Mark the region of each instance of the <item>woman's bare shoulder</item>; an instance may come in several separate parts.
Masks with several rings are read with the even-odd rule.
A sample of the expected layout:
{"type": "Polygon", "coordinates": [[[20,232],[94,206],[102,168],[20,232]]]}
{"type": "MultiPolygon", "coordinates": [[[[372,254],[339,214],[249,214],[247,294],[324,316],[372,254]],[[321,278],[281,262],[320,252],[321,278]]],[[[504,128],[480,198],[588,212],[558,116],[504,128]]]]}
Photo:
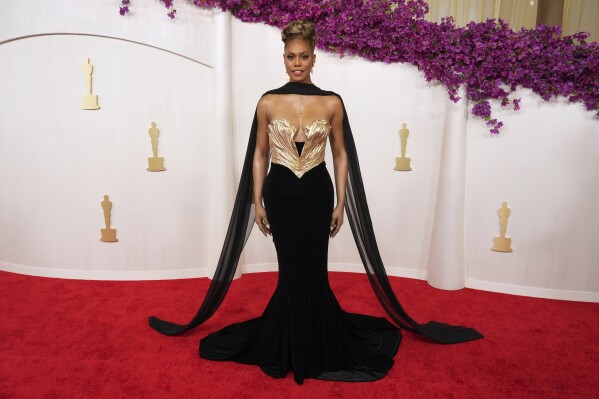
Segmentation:
{"type": "Polygon", "coordinates": [[[267,111],[270,109],[273,103],[273,95],[269,94],[266,94],[259,99],[258,106],[258,110],[267,111]]]}
{"type": "Polygon", "coordinates": [[[329,107],[334,108],[340,107],[342,103],[340,99],[337,95],[326,95],[328,96],[323,96],[323,99],[329,107]]]}
{"type": "Polygon", "coordinates": [[[260,98],[259,103],[268,104],[273,102],[276,95],[272,94],[265,94],[260,98]]]}
{"type": "Polygon", "coordinates": [[[332,112],[335,113],[342,112],[343,106],[342,108],[342,103],[339,97],[335,95],[331,95],[329,96],[325,96],[323,97],[327,108],[332,112]]]}

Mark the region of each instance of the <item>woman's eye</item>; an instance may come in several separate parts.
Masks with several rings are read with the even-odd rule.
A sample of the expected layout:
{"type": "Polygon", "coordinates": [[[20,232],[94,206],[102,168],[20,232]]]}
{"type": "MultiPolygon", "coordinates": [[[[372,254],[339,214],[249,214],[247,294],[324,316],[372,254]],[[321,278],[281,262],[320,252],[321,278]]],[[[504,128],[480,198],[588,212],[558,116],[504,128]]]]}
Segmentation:
{"type": "Polygon", "coordinates": [[[292,55],[288,55],[287,57],[289,60],[293,59],[293,56],[292,55]]]}
{"type": "Polygon", "coordinates": [[[302,59],[305,59],[303,60],[310,58],[306,55],[304,55],[303,54],[302,59]]]}

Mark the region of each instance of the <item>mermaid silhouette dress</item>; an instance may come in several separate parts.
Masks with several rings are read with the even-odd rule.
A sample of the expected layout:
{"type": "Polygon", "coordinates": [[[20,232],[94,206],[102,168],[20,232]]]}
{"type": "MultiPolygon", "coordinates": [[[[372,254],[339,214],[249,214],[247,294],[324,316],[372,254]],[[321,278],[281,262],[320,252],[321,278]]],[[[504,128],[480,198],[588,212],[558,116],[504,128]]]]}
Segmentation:
{"type": "MultiPolygon", "coordinates": [[[[328,234],[334,195],[333,185],[324,162],[324,153],[330,129],[327,121],[315,120],[305,127],[307,139],[303,146],[293,141],[293,126],[282,118],[269,124],[269,141],[271,152],[271,166],[263,188],[263,197],[278,258],[279,277],[276,289],[262,316],[230,325],[205,337],[200,344],[200,354],[203,358],[259,365],[265,373],[274,377],[283,377],[292,369],[296,381],[301,384],[305,378],[345,381],[370,381],[384,377],[392,365],[401,337],[400,330],[385,319],[345,312],[340,307],[328,284],[327,269],[328,234]]],[[[405,310],[392,289],[378,248],[361,175],[357,151],[347,111],[339,94],[321,89],[313,84],[289,82],[283,86],[263,93],[278,95],[289,94],[338,97],[343,107],[343,133],[349,168],[345,207],[348,222],[368,279],[379,302],[393,322],[401,328],[424,336],[437,343],[454,344],[483,338],[482,334],[473,328],[434,321],[422,324],[412,318],[405,310]]],[[[214,314],[224,300],[234,276],[240,257],[254,224],[253,183],[252,169],[257,133],[257,113],[255,111],[231,217],[214,276],[198,310],[188,323],[180,324],[150,315],[148,322],[151,328],[167,336],[179,335],[202,324],[214,314]]]]}
{"type": "Polygon", "coordinates": [[[292,370],[296,382],[301,384],[305,378],[345,381],[372,381],[384,377],[392,366],[401,340],[400,330],[383,318],[345,312],[340,306],[329,284],[327,266],[330,221],[334,205],[334,188],[324,160],[327,139],[331,130],[330,123],[317,119],[305,127],[306,142],[293,142],[294,127],[285,119],[272,121],[268,126],[271,155],[271,167],[265,181],[263,196],[277,255],[279,272],[277,285],[274,293],[260,317],[230,325],[205,337],[200,344],[200,357],[212,360],[229,360],[241,363],[258,365],[266,374],[276,378],[283,378],[292,370]]]}

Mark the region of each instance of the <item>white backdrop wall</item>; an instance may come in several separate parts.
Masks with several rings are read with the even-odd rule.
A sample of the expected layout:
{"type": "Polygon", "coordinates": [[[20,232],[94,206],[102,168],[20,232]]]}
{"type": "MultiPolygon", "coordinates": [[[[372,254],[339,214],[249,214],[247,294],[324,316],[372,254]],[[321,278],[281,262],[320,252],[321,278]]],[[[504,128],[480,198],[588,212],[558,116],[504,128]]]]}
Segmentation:
{"type": "Polygon", "coordinates": [[[93,271],[135,271],[197,268],[208,251],[206,244],[209,232],[197,221],[208,218],[207,205],[202,202],[207,186],[189,183],[207,181],[210,169],[207,161],[210,149],[202,143],[211,130],[211,69],[190,60],[164,54],[160,50],[116,40],[85,36],[41,36],[0,46],[2,65],[2,107],[0,149],[2,195],[0,199],[2,220],[0,235],[2,262],[55,269],[93,271]],[[83,84],[81,66],[86,55],[90,57],[96,71],[93,82],[94,92],[99,95],[100,111],[84,111],[80,109],[83,84]],[[113,203],[112,222],[122,242],[115,244],[100,243],[99,235],[104,223],[100,202],[107,193],[113,203]],[[147,171],[147,157],[152,155],[148,129],[154,120],[160,130],[159,155],[164,156],[167,172],[151,173],[147,171]],[[165,80],[164,71],[180,71],[165,80]]]}
{"type": "Polygon", "coordinates": [[[207,63],[212,61],[212,13],[191,7],[180,11],[196,19],[177,25],[165,23],[164,7],[157,1],[137,1],[136,16],[128,20],[118,16],[118,4],[103,2],[16,2],[9,2],[0,17],[0,85],[1,89],[0,134],[0,260],[4,269],[32,274],[81,278],[151,278],[195,276],[204,273],[211,252],[208,245],[212,231],[206,222],[213,204],[207,203],[211,148],[206,143],[213,130],[213,68],[207,63]],[[81,66],[87,56],[94,66],[93,91],[98,96],[101,110],[82,111],[81,101],[85,88],[81,66]],[[165,158],[166,173],[147,172],[147,157],[152,155],[148,129],[154,120],[160,130],[159,155],[165,158]],[[101,243],[99,239],[104,222],[100,202],[107,193],[113,203],[112,221],[121,242],[113,244],[101,243]]]}
{"type": "MultiPolygon", "coordinates": [[[[94,1],[82,6],[70,4],[68,13],[55,6],[38,11],[43,2],[9,2],[0,18],[0,172],[0,268],[23,273],[76,278],[144,279],[208,276],[221,249],[223,233],[215,234],[209,225],[209,190],[227,191],[215,186],[209,175],[215,172],[207,144],[219,130],[214,121],[213,21],[209,12],[180,3],[175,21],[167,18],[162,4],[153,0],[136,0],[131,16],[119,17],[116,4],[94,1]],[[84,89],[80,64],[89,56],[94,66],[94,94],[99,94],[101,110],[84,112],[79,106],[84,89]],[[108,244],[97,241],[103,220],[100,203],[103,194],[109,194],[113,203],[113,222],[118,231],[120,243],[108,244]],[[166,172],[146,172],[145,158],[151,154],[147,128],[155,120],[161,130],[158,155],[165,157],[166,172]],[[51,35],[8,40],[20,37],[63,32],[91,35],[51,35]]],[[[598,211],[594,204],[599,196],[599,140],[597,120],[581,106],[559,100],[547,103],[523,89],[521,111],[494,110],[505,125],[499,137],[488,133],[483,122],[466,113],[464,231],[451,245],[464,246],[465,286],[533,296],[599,301],[598,211]],[[505,199],[512,209],[507,232],[513,239],[513,253],[491,252],[493,236],[500,234],[497,210],[505,199]]],[[[320,87],[338,92],[344,99],[355,138],[379,248],[389,274],[426,279],[431,256],[443,243],[431,240],[437,207],[443,139],[449,137],[446,115],[449,106],[446,93],[439,85],[426,82],[416,67],[369,62],[353,57],[341,58],[319,51],[312,81],[320,87]],[[404,121],[411,130],[406,156],[412,157],[412,172],[394,172],[394,159],[399,153],[398,129],[404,121]]],[[[280,36],[276,28],[232,20],[232,114],[235,181],[224,181],[223,185],[237,184],[255,107],[262,92],[285,83],[280,36]]],[[[240,262],[242,272],[276,270],[276,256],[272,242],[254,229],[240,262]]],[[[343,230],[331,241],[329,254],[330,270],[363,271],[347,220],[343,230]]],[[[330,150],[325,159],[332,175],[333,167],[330,150]]],[[[227,221],[231,210],[219,210],[227,221]]]]}
{"type": "MultiPolygon", "coordinates": [[[[370,62],[354,57],[339,58],[317,50],[317,60],[312,79],[321,88],[336,91],[344,100],[355,138],[370,209],[382,256],[389,273],[425,279],[439,162],[440,143],[446,99],[442,88],[428,84],[414,67],[370,62]],[[398,129],[405,120],[412,131],[408,145],[408,155],[413,157],[413,171],[408,173],[394,171],[395,159],[400,150],[398,129]]],[[[287,81],[283,64],[283,44],[277,29],[257,24],[249,24],[234,20],[233,60],[236,116],[235,127],[237,138],[237,159],[242,160],[255,107],[260,96],[266,89],[280,86],[287,81]]],[[[329,254],[331,270],[364,271],[347,222],[338,235],[331,240],[329,254]]],[[[263,270],[265,253],[272,251],[267,270],[277,270],[271,240],[259,234],[252,234],[246,254],[246,270],[263,270]]],[[[330,149],[325,159],[332,177],[334,172],[330,149]]]]}
{"type": "Polygon", "coordinates": [[[520,294],[557,296],[570,295],[574,298],[597,298],[596,294],[599,290],[599,211],[596,205],[599,195],[599,122],[579,104],[568,104],[562,99],[547,103],[527,90],[520,90],[524,103],[518,113],[498,109],[497,116],[507,124],[499,136],[489,136],[479,129],[479,120],[469,120],[466,198],[466,213],[467,273],[471,286],[483,289],[491,288],[490,281],[496,289],[520,294]],[[485,249],[493,245],[489,232],[498,233],[498,219],[496,210],[503,199],[509,201],[512,210],[508,225],[508,235],[513,237],[513,253],[497,253],[485,249]],[[573,292],[586,292],[590,294],[577,296],[573,292]]]}

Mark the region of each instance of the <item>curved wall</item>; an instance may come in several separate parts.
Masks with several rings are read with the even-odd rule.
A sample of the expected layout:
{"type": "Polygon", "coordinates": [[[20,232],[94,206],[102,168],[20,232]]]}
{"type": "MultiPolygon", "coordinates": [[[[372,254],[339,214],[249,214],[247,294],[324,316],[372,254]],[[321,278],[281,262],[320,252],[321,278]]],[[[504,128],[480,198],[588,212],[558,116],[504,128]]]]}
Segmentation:
{"type": "Polygon", "coordinates": [[[6,41],[34,35],[59,34],[70,34],[114,37],[148,45],[190,58],[206,65],[212,65],[213,56],[212,51],[212,11],[194,6],[185,2],[177,2],[178,17],[171,21],[166,15],[167,11],[162,2],[155,0],[135,0],[131,5],[131,12],[124,17],[119,16],[119,1],[102,1],[98,0],[84,1],[58,0],[47,2],[32,0],[8,0],[2,2],[2,12],[0,16],[0,44],[6,41]]]}

